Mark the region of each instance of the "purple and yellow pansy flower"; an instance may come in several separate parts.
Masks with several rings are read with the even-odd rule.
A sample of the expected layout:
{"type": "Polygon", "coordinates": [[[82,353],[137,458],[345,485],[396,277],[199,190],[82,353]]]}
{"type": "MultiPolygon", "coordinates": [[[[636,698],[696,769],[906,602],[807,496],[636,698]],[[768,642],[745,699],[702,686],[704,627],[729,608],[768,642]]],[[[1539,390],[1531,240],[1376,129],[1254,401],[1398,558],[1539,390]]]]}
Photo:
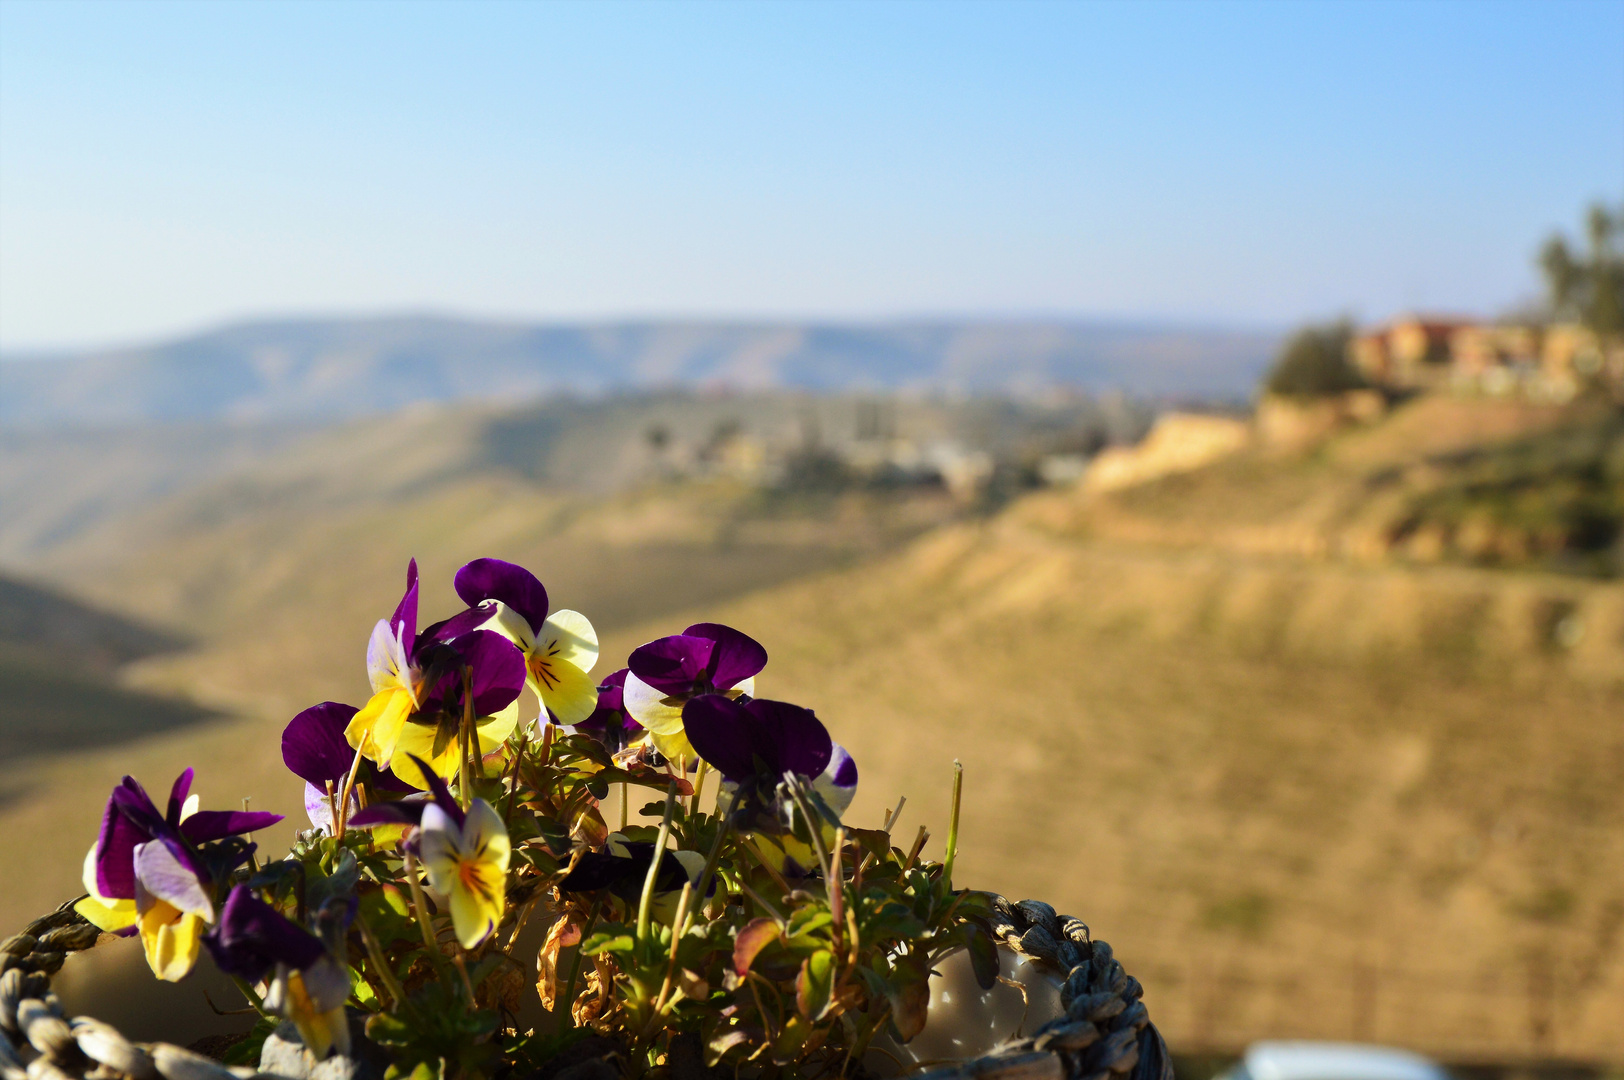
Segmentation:
{"type": "Polygon", "coordinates": [[[102,930],[139,933],[150,967],[159,978],[175,982],[187,974],[195,962],[204,926],[214,921],[213,883],[198,853],[198,845],[262,829],[283,820],[281,815],[259,812],[196,810],[197,799],[189,794],[194,771],[188,769],[174,782],[165,812],[161,814],[140,784],[127,775],[108,799],[98,840],[85,861],[85,883],[88,895],[75,909],[102,930]]]}
{"type": "Polygon", "coordinates": [[[589,674],[599,657],[598,635],[585,615],[567,609],[550,613],[548,594],[538,578],[521,566],[491,557],[470,561],[456,573],[454,584],[458,596],[474,610],[488,612],[488,621],[480,624],[505,636],[523,652],[527,687],[539,701],[538,713],[543,711],[557,724],[576,725],[591,716],[597,703],[597,686],[589,674]]]}
{"type": "MultiPolygon", "coordinates": [[[[739,701],[711,693],[693,698],[683,707],[686,733],[700,756],[723,774],[718,810],[731,817],[739,827],[756,834],[759,849],[775,868],[787,873],[803,873],[817,865],[811,845],[795,836],[789,826],[791,803],[783,786],[790,775],[798,777],[837,819],[849,806],[857,788],[857,767],[849,752],[831,741],[826,728],[811,710],[787,703],[760,699],[739,701]]],[[[833,827],[823,820],[819,827],[826,844],[833,842],[833,827]]]]}
{"type": "Polygon", "coordinates": [[[447,786],[421,762],[418,767],[427,780],[432,798],[426,801],[384,803],[361,811],[353,822],[359,827],[415,822],[418,828],[416,843],[431,888],[447,898],[457,939],[468,950],[484,941],[498,926],[505,910],[507,874],[512,849],[506,824],[486,800],[474,798],[465,812],[451,796],[447,786]]]}
{"type": "Polygon", "coordinates": [[[346,737],[350,745],[379,766],[387,766],[400,732],[409,718],[421,709],[427,691],[426,672],[417,664],[419,643],[417,631],[418,599],[418,568],[413,558],[409,563],[406,590],[393,615],[375,626],[368,644],[366,665],[374,695],[352,718],[346,729],[346,737]]]}
{"type": "Polygon", "coordinates": [[[322,941],[282,915],[276,908],[260,899],[248,885],[240,884],[233,889],[222,908],[217,926],[202,939],[221,972],[255,983],[271,976],[271,987],[265,998],[265,1007],[295,1023],[305,1045],[319,1061],[332,1050],[348,1054],[350,1046],[348,1022],[344,1006],[350,992],[350,980],[343,968],[332,958],[322,941]]]}
{"type": "Polygon", "coordinates": [[[754,677],[765,667],[768,657],[764,647],[744,633],[720,624],[704,623],[690,626],[681,634],[657,639],[634,650],[628,660],[629,672],[624,682],[623,701],[626,713],[649,731],[655,747],[668,758],[694,758],[697,750],[684,733],[684,705],[700,695],[719,695],[730,700],[754,696],[754,677]]]}
{"type": "Polygon", "coordinates": [[[525,663],[518,649],[502,635],[488,630],[474,630],[433,647],[447,654],[443,672],[425,696],[421,709],[398,732],[388,765],[390,773],[420,790],[428,787],[417,765],[424,762],[439,777],[449,777],[457,771],[461,753],[459,734],[464,718],[471,713],[481,758],[502,746],[515,729],[519,718],[518,701],[525,682],[525,663]]]}
{"type": "Polygon", "coordinates": [[[374,696],[350,719],[344,731],[347,743],[378,767],[419,788],[424,786],[411,760],[421,757],[442,776],[455,772],[460,752],[459,735],[470,696],[482,754],[500,746],[518,723],[517,701],[525,680],[525,661],[514,645],[500,634],[474,628],[490,616],[477,608],[418,632],[418,575],[415,560],[408,567],[407,588],[392,618],[378,622],[369,641],[367,663],[374,696]]]}

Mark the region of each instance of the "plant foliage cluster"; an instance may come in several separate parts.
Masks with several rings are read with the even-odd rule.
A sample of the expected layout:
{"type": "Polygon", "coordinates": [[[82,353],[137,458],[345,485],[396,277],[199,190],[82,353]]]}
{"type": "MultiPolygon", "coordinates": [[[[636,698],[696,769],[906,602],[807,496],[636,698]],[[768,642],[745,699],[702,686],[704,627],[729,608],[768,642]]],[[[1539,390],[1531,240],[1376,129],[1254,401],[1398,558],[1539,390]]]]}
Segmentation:
{"type": "Polygon", "coordinates": [[[901,804],[878,830],[848,826],[841,818],[857,785],[856,765],[809,709],[754,696],[767,651],[742,632],[704,623],[636,649],[626,667],[595,681],[596,633],[580,613],[550,610],[543,585],[519,566],[486,559],[465,566],[455,580],[466,610],[418,632],[416,563],[399,607],[373,631],[366,658],[374,696],[360,708],[327,701],[294,717],[283,734],[283,759],[304,782],[311,825],[282,859],[262,862],[248,836],[277,815],[199,810],[187,769],[162,808],[130,777],[115,790],[85,864],[86,897],[78,909],[104,930],[139,935],[157,977],[182,980],[205,948],[263,1018],[234,1058],[250,1065],[275,1024],[290,1019],[315,1055],[350,1051],[354,1019],[392,1058],[390,1078],[529,1076],[586,1037],[598,1039],[627,1076],[669,1071],[679,1058],[791,1077],[846,1073],[881,1033],[906,1042],[926,1025],[932,965],[965,950],[982,985],[991,987],[999,965],[988,926],[989,896],[952,887],[959,803],[957,779],[945,865],[921,858],[927,835],[893,836],[901,804]],[[521,1028],[525,998],[538,998],[552,1022],[521,1028]],[[644,823],[625,820],[636,802],[644,823]]]}

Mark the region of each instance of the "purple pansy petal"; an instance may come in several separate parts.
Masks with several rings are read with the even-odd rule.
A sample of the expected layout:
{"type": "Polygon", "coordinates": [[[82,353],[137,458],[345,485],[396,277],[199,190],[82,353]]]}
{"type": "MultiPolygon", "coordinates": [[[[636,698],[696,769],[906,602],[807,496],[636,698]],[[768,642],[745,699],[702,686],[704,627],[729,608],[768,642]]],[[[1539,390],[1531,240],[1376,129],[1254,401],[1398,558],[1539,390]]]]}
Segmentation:
{"type": "Polygon", "coordinates": [[[683,727],[689,741],[699,756],[721,772],[725,778],[740,782],[754,775],[756,746],[754,730],[758,723],[742,705],[721,695],[705,694],[690,699],[683,707],[683,727]]]}
{"type": "Polygon", "coordinates": [[[479,716],[493,715],[513,702],[522,691],[526,678],[525,657],[512,642],[498,633],[480,630],[472,632],[458,639],[457,647],[472,670],[472,686],[475,714],[479,716]]]}
{"type": "Polygon", "coordinates": [[[815,777],[822,773],[829,763],[833,745],[827,730],[812,711],[789,703],[762,699],[753,699],[742,707],[758,722],[755,731],[757,752],[768,766],[780,772],[793,772],[806,777],[815,777]]]}
{"type": "Polygon", "coordinates": [[[623,711],[624,685],[629,668],[622,668],[612,673],[601,682],[598,688],[598,708],[615,711],[623,711]]]}
{"type": "Polygon", "coordinates": [[[460,659],[437,682],[425,699],[424,712],[442,710],[459,715],[463,709],[462,664],[471,668],[471,683],[475,716],[490,716],[513,702],[523,690],[526,674],[524,655],[506,637],[491,631],[477,630],[460,637],[454,644],[442,647],[454,649],[460,659]]]}
{"type": "Polygon", "coordinates": [[[423,810],[429,803],[428,799],[408,798],[397,801],[374,803],[350,816],[346,824],[353,828],[364,828],[382,825],[420,825],[423,810]]]}
{"type": "Polygon", "coordinates": [[[288,723],[282,735],[282,751],[285,764],[296,775],[308,782],[320,786],[330,779],[336,783],[345,779],[353,763],[355,752],[344,735],[347,725],[358,710],[354,706],[333,702],[324,702],[301,712],[288,723]]]}
{"type": "Polygon", "coordinates": [[[832,771],[831,781],[837,788],[856,788],[858,781],[858,771],[855,761],[843,746],[834,745],[831,761],[832,771]]]}
{"type": "Polygon", "coordinates": [[[142,786],[130,776],[126,776],[114,790],[111,799],[130,822],[138,828],[152,834],[163,829],[167,823],[165,818],[159,814],[154,804],[142,786]]]}
{"type": "Polygon", "coordinates": [[[198,811],[180,824],[180,832],[193,843],[201,843],[256,831],[269,827],[283,820],[283,815],[267,812],[223,811],[198,811]]]}
{"type": "Polygon", "coordinates": [[[184,803],[190,791],[195,771],[189,766],[174,782],[168,802],[165,820],[171,825],[178,824],[184,803]]]}
{"type": "Polygon", "coordinates": [[[96,863],[97,871],[97,890],[105,897],[112,899],[135,899],[135,880],[132,855],[136,846],[151,839],[151,833],[133,824],[122,811],[117,801],[110,797],[106,807],[97,845],[96,863]]]}
{"type": "Polygon", "coordinates": [[[454,587],[459,597],[472,608],[488,600],[500,601],[524,618],[534,634],[539,632],[549,613],[549,601],[545,588],[531,572],[515,564],[492,558],[480,558],[467,564],[455,574],[454,587]]]}
{"type": "Polygon", "coordinates": [[[417,766],[430,787],[432,801],[461,829],[465,822],[465,813],[450,793],[447,784],[421,759],[412,754],[411,759],[417,766]]]}
{"type": "Polygon", "coordinates": [[[672,635],[648,643],[635,649],[628,659],[628,669],[645,683],[665,694],[684,694],[693,692],[696,683],[703,675],[717,643],[710,638],[685,635],[672,635]]]}
{"type": "Polygon", "coordinates": [[[497,611],[495,603],[486,603],[470,607],[459,614],[425,629],[423,635],[439,641],[452,641],[486,624],[497,611]]]}
{"type": "Polygon", "coordinates": [[[759,673],[766,665],[768,658],[765,648],[752,638],[728,626],[710,623],[692,625],[684,631],[684,635],[711,639],[715,644],[705,668],[709,682],[717,689],[726,690],[759,673]]]}
{"type": "Polygon", "coordinates": [[[409,562],[407,577],[407,588],[390,621],[390,628],[409,649],[416,636],[419,594],[417,565],[413,557],[409,562]]]}
{"type": "Polygon", "coordinates": [[[270,905],[259,899],[247,885],[239,884],[233,890],[223,907],[218,926],[203,939],[218,967],[227,974],[254,982],[261,980],[278,962],[300,971],[318,962],[326,953],[321,941],[293,923],[270,905]]]}

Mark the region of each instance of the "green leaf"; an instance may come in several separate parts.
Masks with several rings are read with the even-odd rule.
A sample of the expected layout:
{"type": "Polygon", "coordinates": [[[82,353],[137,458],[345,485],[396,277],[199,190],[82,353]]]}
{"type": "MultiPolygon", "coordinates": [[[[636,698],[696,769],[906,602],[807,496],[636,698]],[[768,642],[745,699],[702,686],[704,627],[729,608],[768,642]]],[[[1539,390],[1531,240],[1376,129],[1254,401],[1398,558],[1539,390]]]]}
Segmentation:
{"type": "Polygon", "coordinates": [[[994,986],[1000,973],[1000,959],[995,945],[990,935],[978,924],[970,923],[962,927],[974,975],[981,989],[988,990],[994,986]]]}
{"type": "Polygon", "coordinates": [[[636,945],[634,937],[629,933],[621,933],[600,931],[581,944],[581,954],[586,955],[597,955],[601,953],[615,953],[629,955],[634,952],[636,945]]]}
{"type": "Polygon", "coordinates": [[[789,916],[786,935],[792,938],[812,933],[818,930],[833,925],[833,916],[825,906],[806,906],[798,909],[789,916]]]}
{"type": "Polygon", "coordinates": [[[835,960],[833,954],[827,950],[819,950],[803,961],[796,988],[796,1005],[801,1015],[813,1021],[821,1020],[827,1013],[832,1001],[835,970],[835,960]]]}

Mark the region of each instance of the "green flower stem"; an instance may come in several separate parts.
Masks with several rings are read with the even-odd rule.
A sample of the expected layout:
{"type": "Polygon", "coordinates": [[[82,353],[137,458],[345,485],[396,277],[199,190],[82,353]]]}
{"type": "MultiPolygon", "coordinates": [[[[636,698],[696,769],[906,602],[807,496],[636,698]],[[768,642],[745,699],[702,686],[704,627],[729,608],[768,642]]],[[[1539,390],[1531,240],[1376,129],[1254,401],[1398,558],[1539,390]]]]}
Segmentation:
{"type": "Polygon", "coordinates": [[[942,881],[948,890],[952,890],[952,878],[958,843],[958,839],[962,793],[963,763],[955,758],[954,765],[954,779],[950,825],[946,846],[946,851],[942,881]]]}
{"type": "Polygon", "coordinates": [[[358,749],[355,755],[349,772],[339,791],[340,796],[336,812],[340,815],[334,818],[335,827],[334,836],[343,836],[347,827],[348,804],[355,787],[357,777],[363,758],[358,749]]]}
{"type": "Polygon", "coordinates": [[[414,855],[408,849],[404,854],[404,868],[413,901],[414,913],[425,944],[436,967],[441,967],[444,959],[432,930],[427,910],[427,900],[419,879],[417,863],[414,855]]]}
{"type": "Polygon", "coordinates": [[[263,999],[247,980],[237,976],[232,976],[231,979],[255,1011],[262,1017],[271,1017],[275,1015],[266,1010],[263,999]]]}
{"type": "Polygon", "coordinates": [[[407,1000],[404,990],[396,978],[373,932],[364,919],[357,918],[356,923],[361,935],[373,967],[377,970],[387,992],[391,998],[393,1008],[406,1008],[407,1000]]]}
{"type": "Polygon", "coordinates": [[[636,932],[636,939],[640,945],[649,939],[652,900],[661,863],[669,840],[673,813],[677,796],[676,778],[674,778],[668,789],[663,816],[650,864],[646,874],[639,903],[636,932]]]}
{"type": "Polygon", "coordinates": [[[702,757],[698,763],[690,805],[690,815],[698,814],[701,809],[701,797],[709,769],[708,763],[702,757]]]}
{"type": "Polygon", "coordinates": [[[655,1000],[653,1011],[641,1037],[646,1039],[653,1033],[655,1025],[676,1002],[671,994],[677,963],[677,958],[682,936],[686,925],[695,893],[692,883],[685,883],[678,905],[673,925],[673,931],[665,974],[660,990],[655,1000]]]}
{"type": "Polygon", "coordinates": [[[465,667],[463,673],[464,718],[461,727],[461,744],[459,790],[459,798],[462,809],[466,811],[471,806],[472,794],[471,776],[472,770],[471,760],[474,724],[471,684],[471,670],[465,667]]]}
{"type": "Polygon", "coordinates": [[[707,857],[697,889],[698,901],[693,912],[689,912],[690,917],[703,907],[709,887],[719,861],[721,849],[726,837],[730,831],[730,826],[726,819],[718,820],[717,833],[707,857]]]}

